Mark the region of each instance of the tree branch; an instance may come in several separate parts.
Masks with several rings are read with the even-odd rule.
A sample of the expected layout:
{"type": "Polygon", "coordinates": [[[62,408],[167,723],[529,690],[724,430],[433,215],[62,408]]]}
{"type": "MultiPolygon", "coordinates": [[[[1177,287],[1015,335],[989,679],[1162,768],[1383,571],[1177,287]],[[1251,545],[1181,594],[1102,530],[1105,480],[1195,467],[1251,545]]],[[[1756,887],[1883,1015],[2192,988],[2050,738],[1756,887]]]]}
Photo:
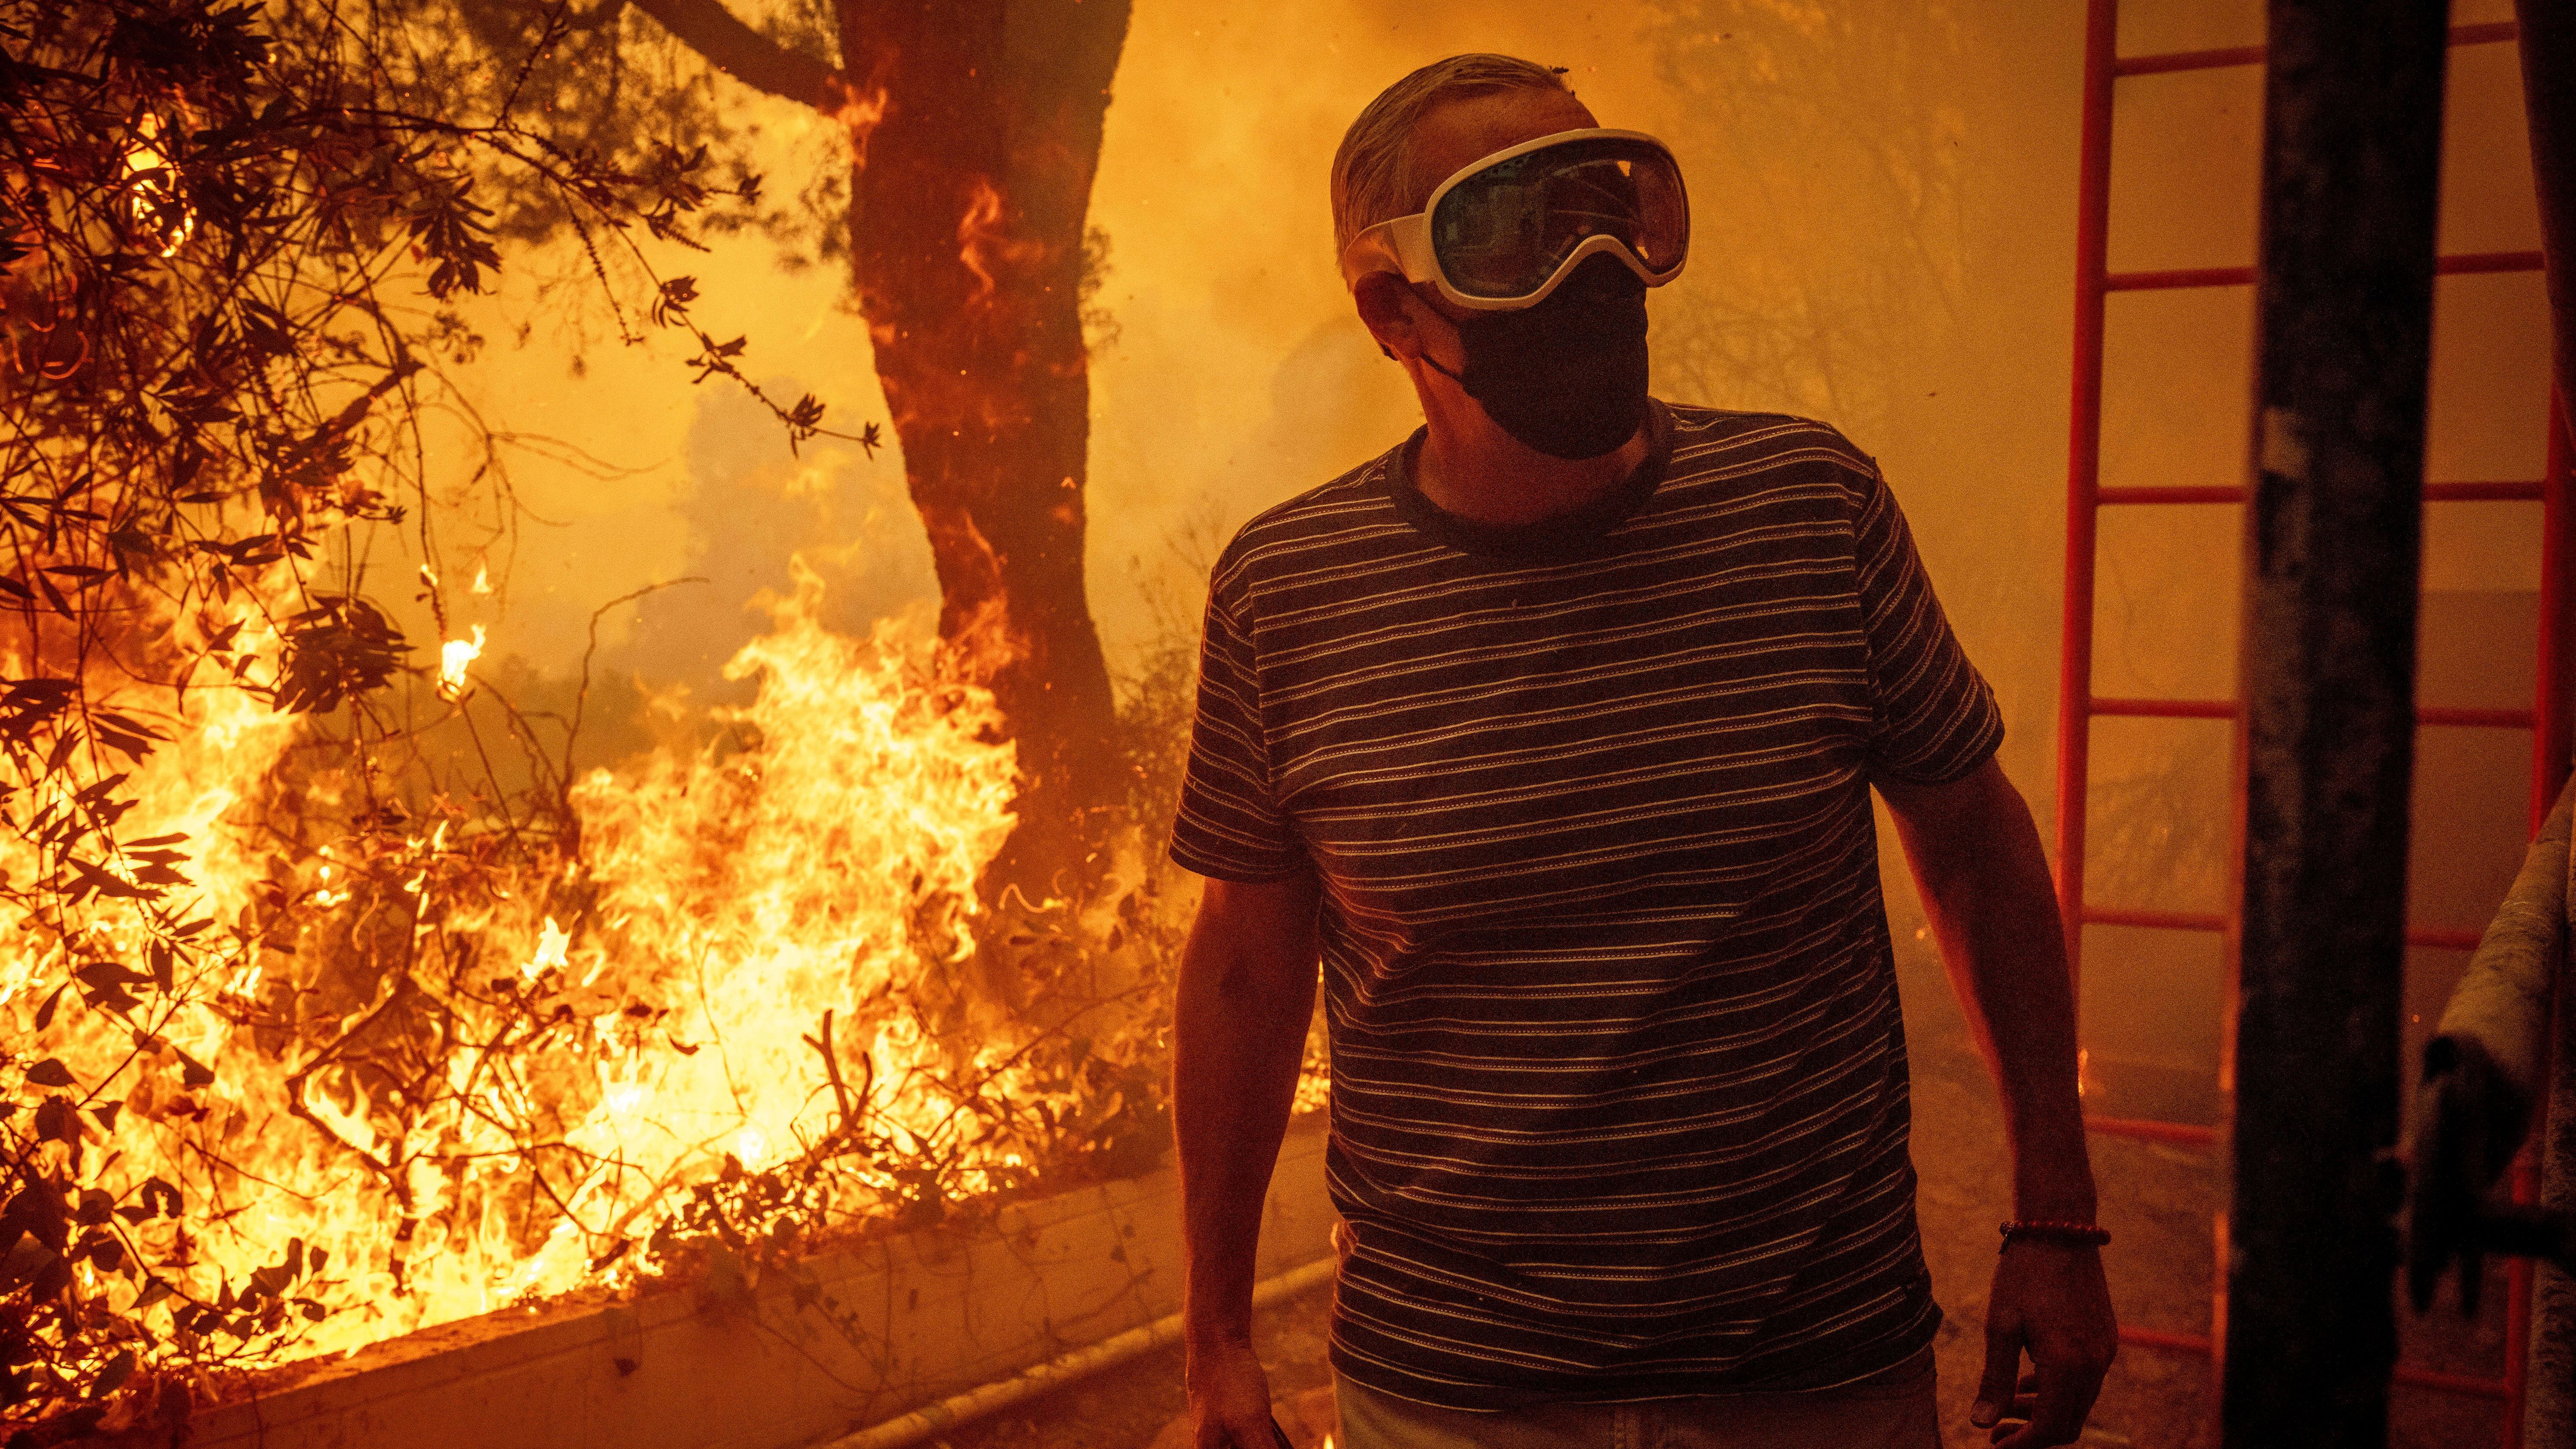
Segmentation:
{"type": "Polygon", "coordinates": [[[827,114],[840,110],[850,95],[850,86],[842,73],[817,60],[778,45],[731,14],[720,0],[631,0],[635,8],[653,17],[676,38],[723,72],[760,91],[795,101],[827,114]]]}

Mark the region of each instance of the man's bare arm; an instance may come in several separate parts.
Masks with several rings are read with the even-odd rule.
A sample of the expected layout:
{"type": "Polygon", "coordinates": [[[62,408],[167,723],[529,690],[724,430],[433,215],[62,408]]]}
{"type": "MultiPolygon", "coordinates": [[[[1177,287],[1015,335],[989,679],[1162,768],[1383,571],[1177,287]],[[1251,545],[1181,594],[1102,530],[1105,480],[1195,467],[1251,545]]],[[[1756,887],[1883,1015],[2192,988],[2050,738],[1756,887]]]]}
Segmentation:
{"type": "MultiPolygon", "coordinates": [[[[1996,761],[1957,782],[1936,786],[1883,785],[1956,994],[1999,1083],[2011,1151],[2016,1219],[2092,1223],[2097,1205],[2080,1105],[2074,1005],[2052,880],[2029,810],[1996,761]]],[[[2009,1449],[2068,1443],[2078,1435],[2116,1348],[2116,1325],[2095,1250],[2040,1240],[2017,1240],[1998,1262],[1988,1319],[1986,1369],[1973,1418],[1984,1425],[2009,1412],[2032,1418],[2028,1427],[1999,1441],[2009,1449]],[[2017,1383],[2020,1355],[2027,1348],[2036,1372],[2032,1393],[2017,1383]]]]}
{"type": "Polygon", "coordinates": [[[1182,1184],[1187,1261],[1184,1313],[1188,1387],[1196,1449],[1272,1449],[1268,1389],[1250,1340],[1255,1251],[1266,1192],[1292,1104],[1318,975],[1315,878],[1303,873],[1277,883],[1243,884],[1209,880],[1183,953],[1175,1010],[1173,1104],[1182,1184]]]}
{"type": "Polygon", "coordinates": [[[1962,780],[1942,786],[1882,785],[1956,994],[1999,1085],[2012,1147],[2016,1216],[2032,1219],[2091,1221],[2097,1207],[2077,1089],[2077,1045],[2072,992],[2052,879],[2027,805],[1996,762],[1962,780]]]}

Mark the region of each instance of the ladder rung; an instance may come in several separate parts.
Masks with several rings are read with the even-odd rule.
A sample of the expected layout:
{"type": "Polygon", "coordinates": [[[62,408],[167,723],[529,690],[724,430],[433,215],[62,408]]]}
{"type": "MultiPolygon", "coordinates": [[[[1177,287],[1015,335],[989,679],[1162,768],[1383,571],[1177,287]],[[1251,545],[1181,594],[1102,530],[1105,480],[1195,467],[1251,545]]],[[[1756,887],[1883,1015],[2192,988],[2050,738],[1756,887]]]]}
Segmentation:
{"type": "MultiPolygon", "coordinates": [[[[2090,701],[2090,716],[2222,719],[2234,719],[2238,712],[2237,701],[2098,697],[2090,701]]],[[[2487,708],[2444,706],[2419,706],[2416,712],[2418,725],[2430,727],[2528,729],[2534,727],[2534,711],[2529,708],[2487,708]]]]}
{"type": "Polygon", "coordinates": [[[2429,482],[2424,487],[2424,496],[2429,501],[2539,501],[2545,497],[2545,483],[2541,480],[2523,481],[2459,482],[2429,482]]]}
{"type": "Polygon", "coordinates": [[[2232,700],[2194,700],[2097,697],[2090,702],[2090,714],[2097,716],[2232,719],[2237,716],[2237,703],[2232,700]]]}
{"type": "Polygon", "coordinates": [[[2102,506],[2129,505],[2240,504],[2246,501],[2246,489],[2240,486],[2198,485],[2177,486],[2104,487],[2097,491],[2096,500],[2102,506]]]}
{"type": "Polygon", "coordinates": [[[2397,1383],[2470,1397],[2501,1400],[2508,1397],[2508,1387],[2503,1380],[2429,1370],[2400,1363],[2394,1368],[2393,1377],[2397,1383]]]}
{"type": "Polygon", "coordinates": [[[2218,933],[2226,929],[2228,920],[2222,915],[2170,912],[2138,909],[2104,908],[2087,905],[2081,913],[2085,924],[2218,933]]]}
{"type": "Polygon", "coordinates": [[[2186,1334],[2134,1327],[2124,1324],[2117,1329],[2120,1343],[2206,1355],[2212,1351],[2211,1339],[2205,1335],[2186,1334]]]}
{"type": "MultiPolygon", "coordinates": [[[[2436,1371],[2402,1363],[2393,1367],[2393,1378],[2398,1383],[2471,1397],[2502,1400],[2509,1395],[2503,1380],[2436,1371]]],[[[2117,1332],[2122,1344],[2207,1355],[2213,1351],[2210,1337],[2122,1325],[2117,1332]]]]}
{"type": "Polygon", "coordinates": [[[2454,254],[2437,258],[2435,271],[2442,275],[2536,272],[2544,269],[2544,255],[2540,250],[2526,251],[2454,254]]]}
{"type": "Polygon", "coordinates": [[[2114,74],[2121,77],[2237,67],[2263,64],[2266,58],[2267,46],[2258,45],[2182,52],[2171,52],[2118,58],[2113,65],[2114,74]]]}
{"type": "MultiPolygon", "coordinates": [[[[2141,505],[2237,504],[2246,502],[2246,489],[2231,485],[2181,485],[2165,486],[2104,487],[2097,491],[2096,502],[2102,506],[2141,505]]],[[[2427,482],[2422,489],[2427,502],[2539,501],[2544,497],[2544,483],[2539,480],[2427,482]]]]}
{"type": "MultiPolygon", "coordinates": [[[[2228,927],[2228,919],[2222,915],[2094,906],[2088,904],[2081,909],[2084,924],[2222,934],[2228,927]]],[[[2466,951],[2476,949],[2482,941],[2482,931],[2468,928],[2409,927],[2404,935],[2410,947],[2466,951]]]]}
{"type": "MultiPolygon", "coordinates": [[[[2254,65],[2265,62],[2267,46],[2253,46],[2166,53],[2120,58],[2113,61],[2114,76],[2144,75],[2254,65]]],[[[2518,39],[2518,25],[2510,21],[2451,27],[2448,43],[2455,46],[2513,41],[2518,39]]]]}
{"type": "MultiPolygon", "coordinates": [[[[2105,292],[2196,289],[2251,285],[2256,277],[2251,265],[2106,273],[2101,281],[2105,292]]],[[[2435,272],[2441,275],[2535,272],[2543,269],[2543,253],[2535,251],[2454,254],[2436,258],[2435,272]]]]}
{"type": "Polygon", "coordinates": [[[2249,266],[2233,266],[2108,273],[2102,278],[2105,291],[2168,290],[2250,285],[2254,280],[2254,269],[2249,266]]]}
{"type": "Polygon", "coordinates": [[[2407,944],[2412,947],[2468,951],[2475,950],[2481,942],[2482,934],[2479,930],[2450,928],[2409,928],[2405,934],[2407,944]]]}
{"type": "Polygon", "coordinates": [[[2428,706],[2418,708],[2418,721],[2420,725],[2466,728],[2531,729],[2535,714],[2531,708],[2472,708],[2428,706]]]}
{"type": "Polygon", "coordinates": [[[2168,1122],[2149,1119],[2132,1119],[2088,1116],[2085,1120],[2088,1130],[2101,1134],[2185,1145],[2211,1146],[2216,1140],[2216,1128],[2204,1125],[2168,1122]]]}

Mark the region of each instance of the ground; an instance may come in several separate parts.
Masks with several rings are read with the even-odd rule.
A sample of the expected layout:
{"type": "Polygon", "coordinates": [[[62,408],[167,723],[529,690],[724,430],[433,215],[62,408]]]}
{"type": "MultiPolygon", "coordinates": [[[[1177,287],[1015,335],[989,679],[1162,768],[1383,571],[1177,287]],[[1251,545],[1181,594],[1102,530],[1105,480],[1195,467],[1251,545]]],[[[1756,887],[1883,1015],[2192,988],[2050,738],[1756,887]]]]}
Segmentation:
{"type": "MultiPolygon", "coordinates": [[[[1985,1299],[1999,1222],[2008,1216],[2008,1190],[1995,1089],[1935,979],[1908,972],[1907,992],[1912,1051],[1920,1219],[1937,1293],[1947,1315],[1938,1344],[1946,1449],[1982,1446],[1987,1438],[1965,1421],[1979,1372],[1985,1299]]],[[[2104,1223],[2115,1236],[2105,1260],[2123,1323],[2181,1333],[2207,1334],[2214,1249],[2211,1219],[2220,1180],[2205,1150],[2098,1137],[2094,1149],[2104,1223]]],[[[1183,1408],[1178,1349],[1168,1349],[938,1440],[947,1449],[1171,1449],[1154,1442],[1183,1408]]],[[[2112,1370],[2083,1441],[2086,1445],[2208,1449],[2216,1443],[2210,1364],[2199,1355],[2129,1345],[2112,1370]]],[[[2494,1378],[2503,1372],[2502,1273],[2492,1268],[2482,1322],[2462,1323],[2446,1300],[2427,1320],[2399,1311],[2406,1361],[2444,1372],[2494,1378]]],[[[1256,1321],[1256,1341],[1283,1402],[1326,1387],[1326,1292],[1267,1309],[1256,1321]]],[[[2450,1449],[2499,1443],[2498,1404],[2400,1385],[2395,1395],[2391,1449],[2450,1449]]]]}

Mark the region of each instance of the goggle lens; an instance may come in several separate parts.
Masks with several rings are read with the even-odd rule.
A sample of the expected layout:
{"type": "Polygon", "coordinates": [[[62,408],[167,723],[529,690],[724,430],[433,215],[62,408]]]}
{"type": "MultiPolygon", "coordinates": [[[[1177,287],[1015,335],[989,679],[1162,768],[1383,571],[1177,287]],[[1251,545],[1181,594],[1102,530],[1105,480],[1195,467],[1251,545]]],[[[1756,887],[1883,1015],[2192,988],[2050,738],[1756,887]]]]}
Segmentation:
{"type": "Polygon", "coordinates": [[[1455,290],[1470,296],[1508,300],[1537,292],[1584,240],[1607,235],[1625,246],[1650,272],[1665,273],[1681,263],[1687,248],[1687,209],[1680,177],[1671,157],[1658,147],[1627,139],[1606,138],[1565,142],[1503,161],[1461,181],[1445,193],[1430,216],[1431,241],[1443,272],[1455,290]]]}

